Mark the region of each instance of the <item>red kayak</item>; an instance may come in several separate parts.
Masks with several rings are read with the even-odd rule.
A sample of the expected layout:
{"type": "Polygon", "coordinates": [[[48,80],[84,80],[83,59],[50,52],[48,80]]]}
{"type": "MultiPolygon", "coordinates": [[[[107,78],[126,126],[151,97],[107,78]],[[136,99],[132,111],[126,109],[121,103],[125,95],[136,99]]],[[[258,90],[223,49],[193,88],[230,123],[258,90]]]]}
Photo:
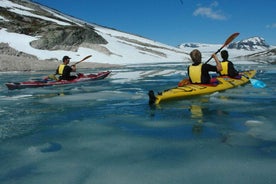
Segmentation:
{"type": "Polygon", "coordinates": [[[90,74],[84,75],[86,74],[78,74],[76,79],[70,80],[54,80],[47,78],[40,80],[33,80],[22,82],[12,82],[6,83],[6,85],[10,90],[28,88],[33,88],[49,86],[58,85],[70,84],[74,83],[91,81],[104,79],[105,78],[112,72],[110,71],[103,71],[105,72],[100,72],[96,74],[90,74]]]}

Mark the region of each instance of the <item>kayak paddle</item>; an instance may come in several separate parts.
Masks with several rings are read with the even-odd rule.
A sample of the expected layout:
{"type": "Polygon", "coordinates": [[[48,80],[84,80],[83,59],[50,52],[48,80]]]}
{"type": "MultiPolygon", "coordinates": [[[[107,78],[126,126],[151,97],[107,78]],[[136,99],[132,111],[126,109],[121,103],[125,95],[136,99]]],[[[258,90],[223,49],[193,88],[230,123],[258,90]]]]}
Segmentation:
{"type": "MultiPolygon", "coordinates": [[[[223,48],[234,40],[240,33],[235,33],[230,36],[228,38],[222,46],[222,47],[215,52],[215,54],[219,53],[223,48]]],[[[208,63],[212,58],[212,55],[211,57],[204,63],[208,63]]]]}

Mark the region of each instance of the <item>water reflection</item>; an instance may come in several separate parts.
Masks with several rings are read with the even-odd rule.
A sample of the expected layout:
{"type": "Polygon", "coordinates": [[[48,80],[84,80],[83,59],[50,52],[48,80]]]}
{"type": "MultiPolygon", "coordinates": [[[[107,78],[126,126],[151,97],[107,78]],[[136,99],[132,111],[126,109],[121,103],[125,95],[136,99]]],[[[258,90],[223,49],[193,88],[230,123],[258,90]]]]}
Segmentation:
{"type": "Polygon", "coordinates": [[[192,130],[193,134],[201,134],[203,130],[203,114],[202,107],[199,105],[191,105],[190,108],[191,115],[191,119],[194,119],[195,120],[195,124],[193,125],[192,130]]]}

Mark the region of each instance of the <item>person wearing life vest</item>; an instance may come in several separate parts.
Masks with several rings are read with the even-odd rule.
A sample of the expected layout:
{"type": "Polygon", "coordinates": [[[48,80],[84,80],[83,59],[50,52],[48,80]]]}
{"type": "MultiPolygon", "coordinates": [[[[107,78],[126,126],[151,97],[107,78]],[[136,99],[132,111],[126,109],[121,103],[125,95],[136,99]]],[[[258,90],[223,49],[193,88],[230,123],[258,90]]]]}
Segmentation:
{"type": "Polygon", "coordinates": [[[188,67],[188,73],[189,79],[191,83],[200,84],[208,84],[213,83],[209,74],[210,71],[216,72],[220,72],[222,70],[222,66],[215,53],[213,54],[212,55],[212,56],[216,63],[216,66],[201,62],[202,58],[200,50],[194,49],[190,54],[193,64],[188,67]]]}
{"type": "Polygon", "coordinates": [[[75,65],[69,66],[68,65],[70,61],[71,58],[67,56],[64,56],[62,60],[63,62],[63,63],[59,65],[56,71],[56,74],[60,75],[59,79],[62,80],[72,80],[76,78],[78,77],[76,76],[71,76],[70,72],[76,72],[76,67],[75,65]]]}
{"type": "Polygon", "coordinates": [[[228,51],[224,50],[222,50],[221,53],[220,53],[223,60],[221,62],[222,67],[222,71],[219,72],[219,74],[223,76],[227,76],[235,78],[238,76],[239,76],[239,72],[234,68],[234,64],[230,61],[228,60],[229,54],[228,56],[228,51]]]}

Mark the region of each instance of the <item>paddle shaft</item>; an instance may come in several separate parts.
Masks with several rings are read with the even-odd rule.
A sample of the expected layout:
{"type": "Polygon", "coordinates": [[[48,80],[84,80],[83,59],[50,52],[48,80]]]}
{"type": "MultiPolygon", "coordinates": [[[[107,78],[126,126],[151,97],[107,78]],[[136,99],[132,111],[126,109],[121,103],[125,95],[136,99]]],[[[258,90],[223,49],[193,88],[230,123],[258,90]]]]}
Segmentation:
{"type": "MultiPolygon", "coordinates": [[[[235,33],[230,36],[228,38],[222,46],[222,47],[215,52],[215,54],[219,53],[223,48],[234,40],[239,34],[240,33],[235,33]]],[[[205,64],[209,62],[212,58],[212,55],[205,63],[205,64]]]]}

